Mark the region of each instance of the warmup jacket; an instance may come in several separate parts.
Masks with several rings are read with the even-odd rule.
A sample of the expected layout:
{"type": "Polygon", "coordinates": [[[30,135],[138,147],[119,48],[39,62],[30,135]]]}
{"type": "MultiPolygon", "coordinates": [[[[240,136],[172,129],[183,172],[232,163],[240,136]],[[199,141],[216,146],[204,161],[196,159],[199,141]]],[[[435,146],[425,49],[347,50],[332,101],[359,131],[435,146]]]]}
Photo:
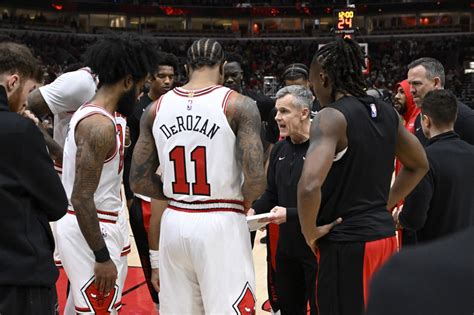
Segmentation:
{"type": "Polygon", "coordinates": [[[0,146],[2,150],[0,157],[0,286],[42,286],[49,287],[54,285],[59,274],[53,259],[54,241],[50,227],[49,222],[59,220],[66,212],[68,202],[61,181],[53,167],[53,163],[47,152],[45,141],[41,133],[31,120],[9,111],[8,103],[5,89],[0,86],[0,146]]]}

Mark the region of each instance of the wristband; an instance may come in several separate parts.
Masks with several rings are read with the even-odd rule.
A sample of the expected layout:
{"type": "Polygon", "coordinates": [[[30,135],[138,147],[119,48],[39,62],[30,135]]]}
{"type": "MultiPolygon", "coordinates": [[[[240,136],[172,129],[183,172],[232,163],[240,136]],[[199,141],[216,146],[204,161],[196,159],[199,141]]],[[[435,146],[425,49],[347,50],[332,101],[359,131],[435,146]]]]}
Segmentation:
{"type": "Polygon", "coordinates": [[[111,259],[110,258],[109,252],[106,245],[102,249],[95,251],[93,251],[95,257],[95,261],[99,263],[103,263],[111,259]]]}
{"type": "Polygon", "coordinates": [[[151,250],[150,248],[149,252],[150,260],[150,264],[152,269],[159,269],[159,251],[157,250],[151,250]]]}

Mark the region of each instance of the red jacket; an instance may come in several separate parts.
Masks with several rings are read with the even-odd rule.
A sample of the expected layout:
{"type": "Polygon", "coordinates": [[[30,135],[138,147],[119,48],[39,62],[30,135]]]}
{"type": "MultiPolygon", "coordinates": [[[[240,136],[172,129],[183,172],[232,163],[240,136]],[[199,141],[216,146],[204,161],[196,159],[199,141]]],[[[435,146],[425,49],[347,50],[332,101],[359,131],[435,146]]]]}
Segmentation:
{"type": "MultiPolygon", "coordinates": [[[[406,96],[406,111],[403,115],[404,123],[406,129],[413,134],[415,134],[415,121],[420,112],[420,110],[416,105],[414,101],[413,97],[410,91],[408,80],[405,80],[397,84],[396,89],[400,86],[402,87],[406,96]]],[[[395,169],[396,174],[397,176],[401,168],[401,164],[397,159],[395,169]]]]}

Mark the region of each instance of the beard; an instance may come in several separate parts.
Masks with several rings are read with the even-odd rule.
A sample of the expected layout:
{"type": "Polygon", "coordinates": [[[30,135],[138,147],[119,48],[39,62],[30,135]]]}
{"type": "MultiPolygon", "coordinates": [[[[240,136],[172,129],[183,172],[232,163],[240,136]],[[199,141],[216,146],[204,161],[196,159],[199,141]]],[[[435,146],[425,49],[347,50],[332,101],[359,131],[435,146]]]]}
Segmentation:
{"type": "Polygon", "coordinates": [[[127,117],[131,115],[132,114],[137,103],[136,92],[136,87],[134,84],[131,89],[123,94],[119,100],[117,104],[117,112],[127,117]]]}
{"type": "Polygon", "coordinates": [[[16,91],[12,93],[8,99],[9,108],[11,112],[19,112],[21,109],[23,104],[21,99],[22,97],[23,88],[23,84],[21,84],[16,90],[16,91]]]}

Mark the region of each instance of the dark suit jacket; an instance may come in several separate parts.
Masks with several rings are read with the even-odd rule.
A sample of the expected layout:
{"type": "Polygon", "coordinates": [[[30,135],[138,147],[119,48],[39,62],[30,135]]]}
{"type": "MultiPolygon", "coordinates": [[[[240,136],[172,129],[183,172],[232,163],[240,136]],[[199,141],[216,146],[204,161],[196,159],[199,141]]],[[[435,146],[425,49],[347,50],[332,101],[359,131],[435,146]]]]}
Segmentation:
{"type": "MultiPolygon", "coordinates": [[[[459,135],[461,139],[469,143],[470,144],[474,145],[474,110],[459,101],[458,102],[458,112],[454,127],[454,131],[459,135]]],[[[424,147],[429,140],[424,136],[423,131],[421,125],[421,112],[415,120],[415,134],[424,147]]]]}

